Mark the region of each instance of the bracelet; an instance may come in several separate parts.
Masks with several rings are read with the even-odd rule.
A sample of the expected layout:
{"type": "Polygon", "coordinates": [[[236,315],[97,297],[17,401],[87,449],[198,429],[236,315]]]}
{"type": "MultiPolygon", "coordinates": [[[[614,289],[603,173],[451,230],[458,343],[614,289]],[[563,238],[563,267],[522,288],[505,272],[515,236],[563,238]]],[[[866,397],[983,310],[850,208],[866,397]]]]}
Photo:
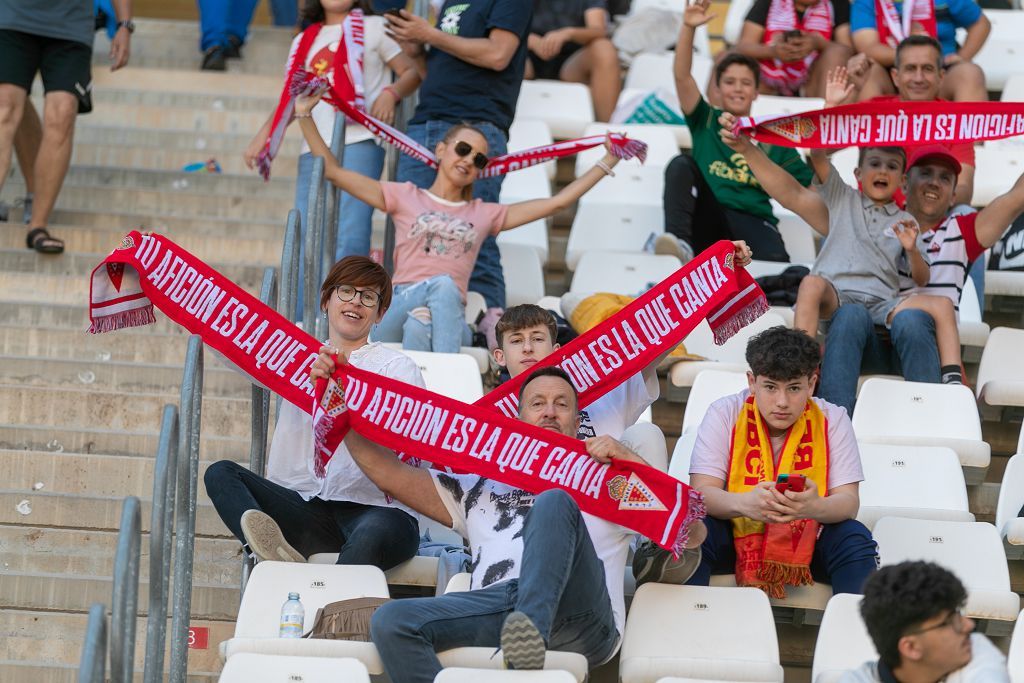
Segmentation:
{"type": "Polygon", "coordinates": [[[401,102],[402,98],[392,86],[389,85],[382,88],[382,92],[388,92],[395,100],[396,104],[401,102]]]}
{"type": "Polygon", "coordinates": [[[596,167],[602,170],[606,175],[611,177],[615,177],[615,174],[611,168],[602,160],[597,160],[596,167]]]}
{"type": "Polygon", "coordinates": [[[294,114],[294,118],[299,119],[311,119],[312,117],[312,112],[303,115],[301,114],[294,114]]]}

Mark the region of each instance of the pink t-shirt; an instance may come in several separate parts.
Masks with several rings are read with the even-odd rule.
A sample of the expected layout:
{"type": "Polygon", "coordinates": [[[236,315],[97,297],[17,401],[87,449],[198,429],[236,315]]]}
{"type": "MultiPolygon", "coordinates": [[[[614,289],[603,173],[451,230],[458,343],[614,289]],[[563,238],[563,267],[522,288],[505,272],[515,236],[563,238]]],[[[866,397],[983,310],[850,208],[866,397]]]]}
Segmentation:
{"type": "Polygon", "coordinates": [[[464,300],[470,276],[483,241],[487,236],[498,234],[505,221],[507,206],[475,199],[467,202],[448,202],[410,183],[382,182],[382,187],[386,211],[394,220],[396,231],[396,244],[394,252],[395,268],[392,280],[396,284],[407,284],[420,282],[441,274],[449,274],[458,286],[464,300]]]}
{"type": "MultiPolygon", "coordinates": [[[[749,394],[749,390],[744,390],[739,393],[721,398],[711,404],[699,428],[691,459],[690,474],[703,474],[727,481],[730,452],[731,436],[743,404],[749,394]]],[[[864,477],[857,443],[850,419],[844,409],[816,397],[811,399],[823,410],[827,423],[827,437],[830,450],[828,490],[847,484],[863,481],[864,477]]],[[[776,465],[785,441],[784,436],[771,438],[776,465]]]]}

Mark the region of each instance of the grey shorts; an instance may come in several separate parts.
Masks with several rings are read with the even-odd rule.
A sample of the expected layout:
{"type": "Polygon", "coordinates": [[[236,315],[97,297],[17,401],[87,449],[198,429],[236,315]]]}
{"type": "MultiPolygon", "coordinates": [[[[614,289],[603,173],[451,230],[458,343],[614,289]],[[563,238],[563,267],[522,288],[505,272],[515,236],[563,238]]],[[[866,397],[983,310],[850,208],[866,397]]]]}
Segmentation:
{"type": "Polygon", "coordinates": [[[876,296],[854,291],[840,290],[828,278],[824,278],[836,293],[840,305],[851,304],[860,304],[867,309],[872,320],[873,324],[889,328],[891,323],[889,318],[894,308],[902,302],[905,296],[883,299],[876,296]]]}

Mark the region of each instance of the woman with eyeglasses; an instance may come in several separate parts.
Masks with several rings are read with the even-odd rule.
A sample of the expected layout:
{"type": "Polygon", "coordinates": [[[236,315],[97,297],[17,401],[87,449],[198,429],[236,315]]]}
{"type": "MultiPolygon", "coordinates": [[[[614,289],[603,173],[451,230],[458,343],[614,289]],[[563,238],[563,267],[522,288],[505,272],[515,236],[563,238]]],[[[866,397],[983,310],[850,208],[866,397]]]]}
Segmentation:
{"type": "Polygon", "coordinates": [[[391,215],[396,227],[394,294],[393,304],[373,333],[376,341],[402,342],[405,349],[454,353],[470,343],[471,333],[464,320],[467,285],[480,247],[486,237],[542,219],[570,206],[611,172],[619,160],[608,151],[593,167],[552,197],[506,205],[471,199],[473,183],[489,162],[487,142],[481,131],[466,123],[453,126],[435,149],[439,167],[433,184],[426,190],[409,183],[381,182],[339,166],[308,116],[320,95],[297,97],[295,113],[312,154],[325,158],[325,177],[347,193],[391,215]]]}

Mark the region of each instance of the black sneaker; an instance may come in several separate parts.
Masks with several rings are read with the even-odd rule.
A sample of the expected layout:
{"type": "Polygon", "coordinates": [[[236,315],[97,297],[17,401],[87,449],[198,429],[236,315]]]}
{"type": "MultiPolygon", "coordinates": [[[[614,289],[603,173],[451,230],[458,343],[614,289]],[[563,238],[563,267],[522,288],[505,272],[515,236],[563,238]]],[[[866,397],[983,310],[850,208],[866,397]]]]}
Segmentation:
{"type": "Polygon", "coordinates": [[[226,71],[226,56],[223,46],[215,46],[210,48],[204,53],[201,66],[201,70],[222,71],[226,71]]]}
{"type": "Polygon", "coordinates": [[[243,42],[241,38],[233,35],[227,35],[227,44],[223,46],[224,56],[229,59],[236,59],[241,58],[241,49],[243,42]]]}
{"type": "Polygon", "coordinates": [[[540,633],[530,618],[522,612],[514,611],[506,617],[501,632],[500,641],[505,668],[515,670],[539,670],[544,668],[546,649],[544,641],[540,633]]]}
{"type": "Polygon", "coordinates": [[[672,554],[649,540],[644,540],[634,553],[632,566],[637,588],[644,583],[651,582],[684,585],[692,576],[700,564],[702,555],[700,546],[690,549],[684,549],[678,560],[673,558],[672,554]]]}

